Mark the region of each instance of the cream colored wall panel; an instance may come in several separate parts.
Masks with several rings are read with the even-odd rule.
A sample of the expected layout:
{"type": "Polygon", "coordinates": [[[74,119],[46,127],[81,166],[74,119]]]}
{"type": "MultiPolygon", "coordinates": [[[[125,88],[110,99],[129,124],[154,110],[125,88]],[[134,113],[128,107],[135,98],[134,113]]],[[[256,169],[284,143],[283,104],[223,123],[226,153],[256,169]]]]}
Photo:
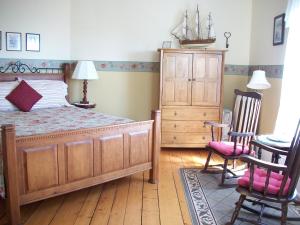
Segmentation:
{"type": "Polygon", "coordinates": [[[16,0],[0,0],[0,17],[1,25],[0,29],[2,32],[2,50],[0,50],[0,58],[39,59],[64,59],[62,60],[70,59],[71,39],[70,35],[71,33],[71,0],[28,0],[24,1],[16,0]],[[22,51],[6,51],[5,42],[5,32],[22,32],[22,51]],[[26,51],[26,40],[25,33],[36,33],[40,34],[40,52],[36,52],[26,51]]]}
{"type": "MultiPolygon", "coordinates": [[[[287,4],[287,0],[253,0],[252,20],[251,35],[250,61],[250,65],[280,65],[284,63],[284,56],[286,40],[287,35],[285,37],[285,41],[283,45],[273,46],[272,42],[273,38],[273,29],[274,17],[280,14],[285,13],[287,4]]],[[[286,29],[286,35],[287,31],[286,29]]]]}
{"type": "Polygon", "coordinates": [[[159,61],[159,55],[156,51],[157,48],[162,46],[162,42],[166,40],[173,40],[173,46],[178,43],[170,33],[173,28],[180,22],[186,9],[191,13],[194,13],[198,3],[201,16],[205,18],[209,12],[212,12],[217,40],[215,48],[225,48],[223,31],[231,31],[233,34],[230,41],[230,51],[226,58],[226,62],[232,64],[249,64],[249,59],[251,26],[252,0],[245,0],[241,1],[235,0],[190,0],[186,1],[178,0],[154,0],[150,1],[144,0],[128,0],[124,1],[116,0],[72,0],[71,17],[71,37],[72,47],[71,54],[74,59],[87,59],[119,61],[159,61]]]}

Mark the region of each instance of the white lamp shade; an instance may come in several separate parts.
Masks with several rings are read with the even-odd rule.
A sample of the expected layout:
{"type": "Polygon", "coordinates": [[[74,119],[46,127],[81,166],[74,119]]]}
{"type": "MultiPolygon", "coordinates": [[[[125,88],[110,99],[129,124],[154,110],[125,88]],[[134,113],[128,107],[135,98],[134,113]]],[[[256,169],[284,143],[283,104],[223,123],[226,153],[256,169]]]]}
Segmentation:
{"type": "Polygon", "coordinates": [[[96,69],[93,62],[91,61],[79,61],[77,64],[72,76],[73,79],[85,80],[89,80],[98,79],[98,77],[96,69]]]}
{"type": "Polygon", "coordinates": [[[267,89],[271,87],[271,84],[267,81],[265,73],[266,72],[261,70],[257,70],[255,71],[254,71],[250,81],[247,85],[248,88],[253,89],[259,90],[260,89],[267,89]]]}

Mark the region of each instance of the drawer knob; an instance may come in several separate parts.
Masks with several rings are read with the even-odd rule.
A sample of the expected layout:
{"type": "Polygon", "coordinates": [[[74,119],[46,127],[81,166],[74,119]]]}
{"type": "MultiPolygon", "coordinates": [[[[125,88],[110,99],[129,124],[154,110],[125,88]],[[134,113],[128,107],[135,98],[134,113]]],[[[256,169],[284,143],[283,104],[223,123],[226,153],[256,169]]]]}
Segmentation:
{"type": "Polygon", "coordinates": [[[174,124],[174,128],[178,127],[176,126],[178,125],[174,124]]]}
{"type": "Polygon", "coordinates": [[[175,110],[174,115],[175,116],[177,116],[177,112],[175,110]]]}
{"type": "Polygon", "coordinates": [[[192,81],[189,77],[188,81],[192,81]]]}
{"type": "Polygon", "coordinates": [[[173,139],[176,140],[176,136],[174,136],[173,139]]]}
{"type": "Polygon", "coordinates": [[[205,136],[202,136],[202,139],[205,140],[205,136]]]}
{"type": "Polygon", "coordinates": [[[207,116],[207,113],[205,112],[204,111],[203,116],[207,116]]]}

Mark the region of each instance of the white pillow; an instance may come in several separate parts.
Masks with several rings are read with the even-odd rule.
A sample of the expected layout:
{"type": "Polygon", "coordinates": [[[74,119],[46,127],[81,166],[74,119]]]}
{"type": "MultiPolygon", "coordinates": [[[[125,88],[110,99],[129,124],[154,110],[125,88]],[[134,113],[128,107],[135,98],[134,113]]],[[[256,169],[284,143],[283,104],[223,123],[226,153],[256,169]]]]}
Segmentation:
{"type": "Polygon", "coordinates": [[[68,95],[67,88],[68,90],[68,85],[62,81],[54,80],[25,80],[28,84],[40,94],[43,96],[33,107],[32,110],[36,109],[45,108],[49,108],[66,106],[70,106],[71,105],[67,102],[66,97],[68,95]]]}
{"type": "Polygon", "coordinates": [[[19,81],[11,81],[9,82],[0,82],[0,111],[18,111],[18,109],[11,103],[5,98],[8,94],[10,94],[12,90],[13,90],[19,85],[19,81]]]}

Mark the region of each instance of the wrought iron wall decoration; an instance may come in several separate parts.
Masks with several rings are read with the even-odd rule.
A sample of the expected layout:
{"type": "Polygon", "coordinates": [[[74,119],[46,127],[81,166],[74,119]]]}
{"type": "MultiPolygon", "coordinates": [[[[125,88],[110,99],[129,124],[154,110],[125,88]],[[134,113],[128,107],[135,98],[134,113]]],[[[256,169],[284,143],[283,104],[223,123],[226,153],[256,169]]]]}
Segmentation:
{"type": "Polygon", "coordinates": [[[226,39],[226,48],[230,47],[229,46],[229,41],[228,41],[231,36],[231,32],[226,32],[225,31],[224,36],[226,39]]]}
{"type": "Polygon", "coordinates": [[[22,61],[17,61],[15,62],[9,63],[6,67],[2,66],[0,66],[0,73],[29,73],[49,73],[47,72],[56,73],[61,73],[63,69],[61,68],[51,68],[41,67],[43,68],[32,67],[26,64],[22,63],[20,62],[22,61]]]}

